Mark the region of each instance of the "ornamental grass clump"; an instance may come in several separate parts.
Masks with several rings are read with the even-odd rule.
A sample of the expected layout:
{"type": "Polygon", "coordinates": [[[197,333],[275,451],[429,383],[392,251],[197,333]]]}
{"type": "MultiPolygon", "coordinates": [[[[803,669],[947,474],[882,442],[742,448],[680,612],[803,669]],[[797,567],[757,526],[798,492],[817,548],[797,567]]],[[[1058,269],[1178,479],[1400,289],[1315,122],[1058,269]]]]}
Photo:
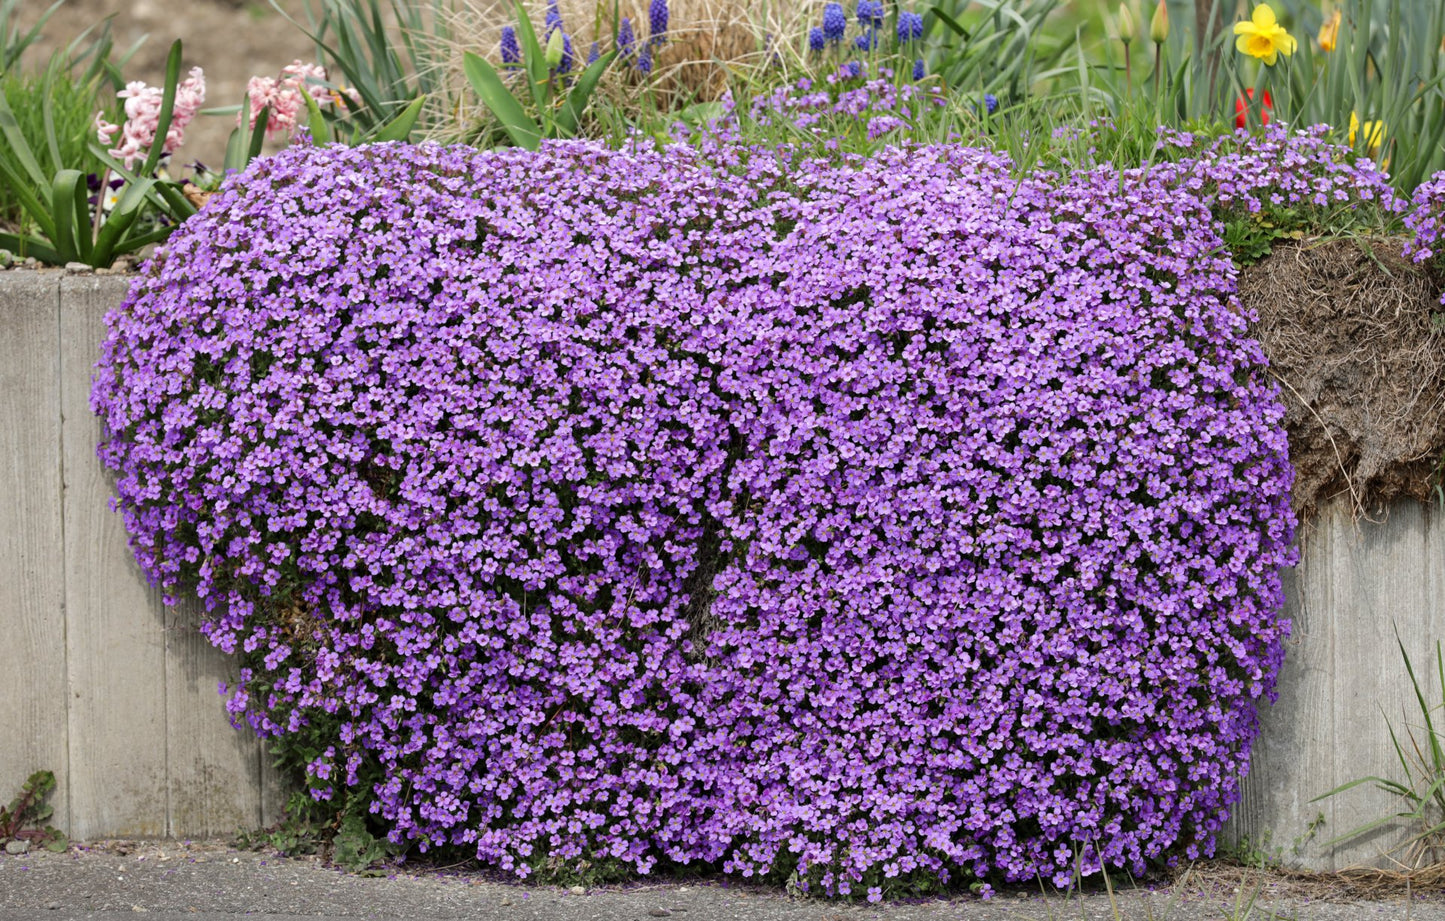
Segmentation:
{"type": "Polygon", "coordinates": [[[523,876],[550,862],[614,862],[638,872],[685,863],[871,899],[969,879],[1070,879],[1076,865],[1131,868],[1208,853],[1231,804],[1283,651],[1279,568],[1291,562],[1290,474],[1278,400],[1233,294],[1234,272],[1204,205],[1137,171],[1016,180],[1003,157],[961,146],[891,151],[839,165],[757,149],[712,163],[684,146],[616,151],[569,141],[532,152],[386,144],[360,149],[294,147],[241,173],[150,262],[110,321],[92,397],[137,560],[166,594],[199,593],[211,642],[246,658],[230,709],[302,762],[316,798],[360,798],[398,844],[455,849],[523,876]]]}

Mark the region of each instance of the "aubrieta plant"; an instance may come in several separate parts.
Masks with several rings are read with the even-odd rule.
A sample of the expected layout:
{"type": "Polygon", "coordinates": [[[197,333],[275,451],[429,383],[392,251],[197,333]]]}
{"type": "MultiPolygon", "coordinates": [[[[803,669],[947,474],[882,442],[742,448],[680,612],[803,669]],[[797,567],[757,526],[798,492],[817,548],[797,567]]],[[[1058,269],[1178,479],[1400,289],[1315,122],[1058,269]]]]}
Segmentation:
{"type": "Polygon", "coordinates": [[[230,710],[302,761],[316,798],[362,797],[398,845],[455,849],[523,877],[552,861],[617,861],[641,873],[676,863],[795,881],[807,890],[877,899],[944,881],[1070,879],[1081,854],[1085,872],[1209,854],[1232,801],[1283,653],[1279,569],[1294,560],[1283,410],[1234,294],[1234,274],[1206,205],[1160,175],[1100,170],[1017,179],[1002,156],[960,145],[897,149],[830,162],[773,149],[608,148],[578,141],[492,151],[385,143],[358,149],[295,146],[230,179],[205,211],[179,228],[112,314],[92,395],[136,559],[168,596],[195,591],[209,609],[208,639],[246,662],[230,710]]]}

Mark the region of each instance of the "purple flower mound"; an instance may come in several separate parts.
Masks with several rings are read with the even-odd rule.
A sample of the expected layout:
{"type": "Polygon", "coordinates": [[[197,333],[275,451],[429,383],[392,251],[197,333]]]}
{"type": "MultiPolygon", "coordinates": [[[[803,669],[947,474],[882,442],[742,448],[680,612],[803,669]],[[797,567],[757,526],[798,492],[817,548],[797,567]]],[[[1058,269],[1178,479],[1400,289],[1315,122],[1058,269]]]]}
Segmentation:
{"type": "Polygon", "coordinates": [[[388,144],[356,149],[295,146],[239,175],[152,260],[110,322],[92,395],[137,560],[168,595],[195,590],[210,609],[209,640],[248,659],[230,708],[265,736],[326,733],[307,770],[317,797],[360,786],[399,843],[459,847],[522,875],[544,858],[711,864],[743,876],[780,871],[828,893],[896,893],[912,879],[1069,879],[1076,851],[1090,869],[1207,853],[1231,803],[1283,651],[1279,568],[1292,561],[1284,414],[1233,294],[1234,276],[1206,208],[1187,194],[1133,172],[1016,180],[1002,158],[963,147],[896,149],[842,166],[747,150],[713,166],[685,147],[623,153],[572,141],[534,153],[388,144]]]}

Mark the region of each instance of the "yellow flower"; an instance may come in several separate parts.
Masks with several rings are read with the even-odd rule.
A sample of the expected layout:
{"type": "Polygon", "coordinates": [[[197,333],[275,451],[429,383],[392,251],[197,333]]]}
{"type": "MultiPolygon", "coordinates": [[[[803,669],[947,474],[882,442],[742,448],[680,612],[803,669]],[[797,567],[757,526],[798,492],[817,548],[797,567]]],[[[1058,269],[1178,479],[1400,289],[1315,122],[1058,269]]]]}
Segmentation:
{"type": "Polygon", "coordinates": [[[1265,3],[1255,7],[1250,21],[1235,23],[1234,30],[1237,50],[1260,59],[1268,66],[1274,66],[1278,54],[1290,55],[1295,51],[1296,41],[1278,22],[1272,9],[1265,3]]]}
{"type": "Polygon", "coordinates": [[[1318,34],[1318,44],[1323,52],[1333,52],[1337,46],[1338,35],[1342,19],[1342,12],[1336,9],[1323,23],[1318,34]]]}
{"type": "Polygon", "coordinates": [[[1356,143],[1357,135],[1362,134],[1366,148],[1372,156],[1377,153],[1383,144],[1385,136],[1385,126],[1383,121],[1368,121],[1361,124],[1356,113],[1352,112],[1350,116],[1348,143],[1352,148],[1356,143]]]}

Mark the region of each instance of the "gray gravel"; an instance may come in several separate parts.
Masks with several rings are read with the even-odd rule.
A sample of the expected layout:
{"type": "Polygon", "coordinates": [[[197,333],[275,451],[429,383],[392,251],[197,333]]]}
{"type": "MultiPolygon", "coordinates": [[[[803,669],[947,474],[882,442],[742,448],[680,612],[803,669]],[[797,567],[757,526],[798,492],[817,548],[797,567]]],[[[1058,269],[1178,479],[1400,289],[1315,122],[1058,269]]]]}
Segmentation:
{"type": "Polygon", "coordinates": [[[721,882],[655,885],[582,891],[517,884],[470,871],[398,871],[385,878],[362,878],[331,869],[312,859],[290,859],[203,842],[80,846],[63,855],[42,852],[0,857],[0,921],[134,918],[143,913],[152,921],[227,921],[253,915],[276,921],[329,921],[345,919],[465,919],[472,921],[640,921],[668,917],[686,921],[943,921],[950,918],[977,921],[1113,921],[1196,921],[1297,919],[1303,921],[1445,921],[1445,898],[1440,894],[1406,901],[1332,902],[1319,886],[1301,888],[1288,880],[1255,876],[1244,888],[1264,887],[1252,911],[1238,909],[1247,899],[1235,890],[1239,880],[1218,872],[1198,874],[1170,888],[1119,893],[1117,916],[1106,892],[1073,899],[1010,891],[985,901],[972,897],[880,906],[789,899],[778,891],[721,882]]]}

